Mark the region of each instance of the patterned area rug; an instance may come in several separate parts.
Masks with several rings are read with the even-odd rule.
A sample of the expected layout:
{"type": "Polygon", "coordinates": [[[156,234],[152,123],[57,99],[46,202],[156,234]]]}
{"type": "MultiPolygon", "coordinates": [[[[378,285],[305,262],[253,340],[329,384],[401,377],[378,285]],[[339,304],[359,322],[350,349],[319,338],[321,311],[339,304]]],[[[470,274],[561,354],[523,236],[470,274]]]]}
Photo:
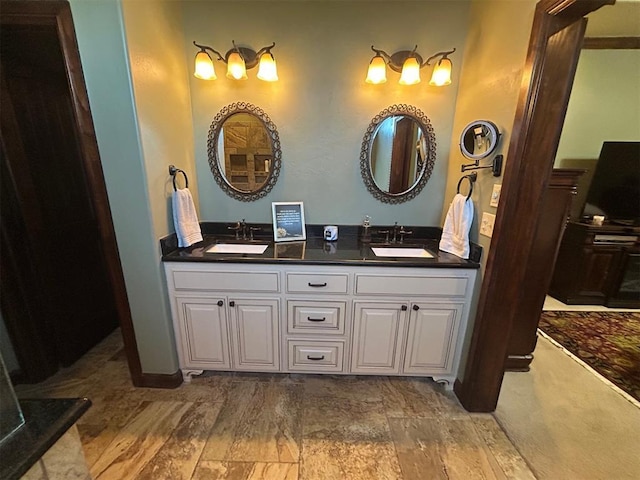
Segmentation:
{"type": "Polygon", "coordinates": [[[586,312],[544,311],[538,324],[540,329],[603,376],[636,399],[640,401],[640,313],[632,312],[586,312]]]}

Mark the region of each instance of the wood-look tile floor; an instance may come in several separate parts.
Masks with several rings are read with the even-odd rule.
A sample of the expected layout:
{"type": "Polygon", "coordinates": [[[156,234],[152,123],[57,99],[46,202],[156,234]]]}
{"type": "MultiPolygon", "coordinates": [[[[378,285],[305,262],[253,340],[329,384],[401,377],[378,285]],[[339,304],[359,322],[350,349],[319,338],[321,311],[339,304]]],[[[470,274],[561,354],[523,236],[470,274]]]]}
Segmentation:
{"type": "Polygon", "coordinates": [[[91,475],[97,480],[122,479],[332,480],[531,479],[535,478],[491,414],[469,414],[459,404],[454,395],[426,378],[264,374],[238,374],[207,372],[174,390],[135,388],[131,384],[118,330],[73,365],[41,384],[15,386],[19,398],[87,396],[94,404],[77,423],[91,475]]]}

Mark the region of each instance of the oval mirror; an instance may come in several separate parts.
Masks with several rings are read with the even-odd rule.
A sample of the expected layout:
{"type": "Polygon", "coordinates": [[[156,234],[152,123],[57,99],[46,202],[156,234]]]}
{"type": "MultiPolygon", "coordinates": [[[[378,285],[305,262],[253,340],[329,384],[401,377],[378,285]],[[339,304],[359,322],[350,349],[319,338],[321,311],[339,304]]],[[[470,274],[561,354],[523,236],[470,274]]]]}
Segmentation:
{"type": "Polygon", "coordinates": [[[239,102],[224,107],[215,117],[210,127],[208,137],[208,158],[211,171],[217,183],[229,196],[242,201],[254,201],[267,195],[276,183],[281,167],[281,151],[278,133],[274,124],[263,110],[249,103],[239,102]]]}
{"type": "Polygon", "coordinates": [[[500,136],[499,130],[495,124],[489,121],[482,120],[478,120],[470,123],[463,129],[460,140],[460,147],[463,155],[469,159],[478,160],[485,158],[496,150],[500,136]]]}
{"type": "Polygon", "coordinates": [[[363,139],[360,160],[361,173],[365,184],[370,192],[379,200],[386,203],[401,203],[412,199],[423,189],[430,177],[434,167],[436,146],[434,132],[428,117],[415,106],[401,104],[389,107],[374,117],[363,139]]]}

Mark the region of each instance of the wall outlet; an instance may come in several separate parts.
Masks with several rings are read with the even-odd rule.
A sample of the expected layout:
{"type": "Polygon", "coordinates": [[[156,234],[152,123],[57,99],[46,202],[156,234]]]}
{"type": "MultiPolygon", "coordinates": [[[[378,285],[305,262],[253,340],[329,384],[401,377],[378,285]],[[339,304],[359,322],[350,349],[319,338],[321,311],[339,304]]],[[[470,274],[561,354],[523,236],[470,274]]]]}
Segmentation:
{"type": "Polygon", "coordinates": [[[499,206],[498,205],[499,200],[501,191],[501,184],[494,184],[492,193],[491,195],[490,206],[495,207],[499,206]]]}
{"type": "Polygon", "coordinates": [[[488,237],[492,237],[493,230],[495,221],[495,215],[489,213],[483,212],[482,219],[480,227],[480,234],[484,235],[488,237]]]}

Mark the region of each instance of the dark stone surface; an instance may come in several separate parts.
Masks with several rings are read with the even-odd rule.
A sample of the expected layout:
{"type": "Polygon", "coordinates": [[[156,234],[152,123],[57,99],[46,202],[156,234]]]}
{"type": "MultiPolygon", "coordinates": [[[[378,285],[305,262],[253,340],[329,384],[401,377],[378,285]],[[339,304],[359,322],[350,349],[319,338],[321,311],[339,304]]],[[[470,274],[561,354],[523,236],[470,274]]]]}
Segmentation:
{"type": "Polygon", "coordinates": [[[273,230],[271,224],[249,224],[262,229],[254,233],[254,243],[265,243],[269,245],[262,255],[246,254],[218,254],[206,253],[206,250],[216,243],[235,242],[245,243],[240,239],[236,241],[234,231],[227,229],[234,224],[226,223],[203,222],[201,226],[203,241],[186,248],[178,248],[176,235],[172,234],[159,240],[164,261],[195,262],[255,263],[277,263],[335,265],[353,265],[454,268],[478,268],[483,248],[472,242],[470,260],[466,260],[439,250],[438,245],[441,233],[441,228],[419,226],[405,226],[405,230],[414,232],[406,236],[403,244],[397,243],[390,246],[397,247],[422,247],[429,251],[435,258],[376,257],[369,247],[376,246],[384,246],[385,234],[376,233],[381,230],[393,229],[393,226],[376,226],[371,228],[372,243],[361,243],[361,225],[338,225],[338,240],[334,242],[327,242],[322,239],[323,225],[306,225],[307,241],[273,243],[273,230]]]}
{"type": "Polygon", "coordinates": [[[0,444],[0,479],[5,480],[18,479],[27,472],[62,435],[67,432],[92,404],[88,398],[72,398],[70,399],[23,399],[19,401],[26,423],[0,444]]]}

